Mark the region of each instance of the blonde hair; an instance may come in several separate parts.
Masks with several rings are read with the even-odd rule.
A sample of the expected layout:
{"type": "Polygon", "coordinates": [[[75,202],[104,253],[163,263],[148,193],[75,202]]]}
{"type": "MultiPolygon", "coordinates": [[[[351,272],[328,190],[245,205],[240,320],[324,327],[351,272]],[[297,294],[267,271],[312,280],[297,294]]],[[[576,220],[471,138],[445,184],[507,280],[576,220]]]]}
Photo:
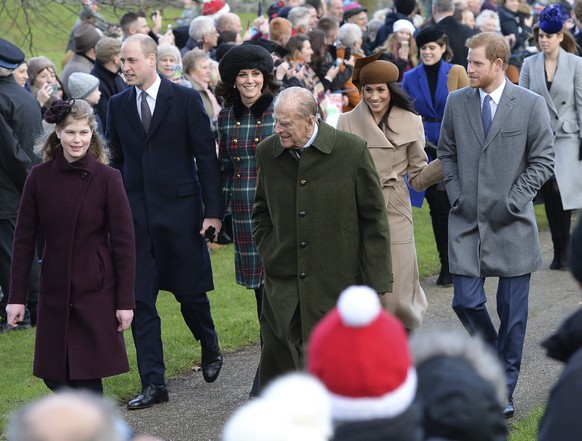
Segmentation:
{"type": "MultiPolygon", "coordinates": [[[[378,50],[381,50],[385,53],[392,55],[396,59],[398,52],[399,39],[398,34],[394,32],[389,35],[383,46],[379,47],[378,50]]],[[[415,39],[411,36],[409,40],[409,55],[408,60],[415,68],[418,64],[418,48],[415,39]]]]}
{"type": "MultiPolygon", "coordinates": [[[[63,129],[72,122],[86,120],[92,131],[92,136],[90,141],[89,150],[98,161],[105,164],[109,164],[109,152],[100,136],[97,132],[97,123],[93,109],[85,100],[70,100],[68,103],[57,99],[45,115],[45,121],[50,122],[47,117],[47,113],[58,106],[65,109],[70,106],[70,111],[62,117],[56,117],[55,124],[55,128],[63,129]]],[[[58,149],[62,147],[54,129],[52,132],[39,139],[34,149],[35,153],[43,159],[43,162],[53,160],[58,149]]]]}

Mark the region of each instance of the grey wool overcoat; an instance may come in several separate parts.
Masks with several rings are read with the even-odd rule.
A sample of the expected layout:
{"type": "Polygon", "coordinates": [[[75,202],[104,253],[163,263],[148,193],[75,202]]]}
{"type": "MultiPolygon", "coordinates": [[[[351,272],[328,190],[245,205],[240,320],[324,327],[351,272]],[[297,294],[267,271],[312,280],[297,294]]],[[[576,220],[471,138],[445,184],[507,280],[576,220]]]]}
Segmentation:
{"type": "Polygon", "coordinates": [[[541,252],[532,201],[538,190],[552,174],[554,161],[553,134],[545,101],[540,96],[507,81],[486,139],[482,125],[479,89],[465,88],[451,93],[447,101],[438,148],[438,153],[445,176],[446,189],[452,206],[449,217],[449,256],[451,273],[474,277],[512,277],[527,274],[539,269],[542,263],[541,252]]]}
{"type": "MultiPolygon", "coordinates": [[[[261,328],[266,324],[282,344],[290,344],[287,334],[295,312],[299,305],[302,341],[306,343],[313,326],[334,307],[341,291],[350,285],[365,284],[380,292],[390,292],[392,288],[392,275],[389,228],[379,178],[365,141],[351,134],[336,130],[319,120],[319,131],[312,145],[305,149],[299,161],[289,150],[282,147],[277,135],[271,135],[257,146],[259,174],[252,216],[255,242],[266,272],[261,328]]],[[[285,366],[290,370],[300,366],[285,366]]],[[[264,366],[261,360],[261,376],[264,366]]]]}

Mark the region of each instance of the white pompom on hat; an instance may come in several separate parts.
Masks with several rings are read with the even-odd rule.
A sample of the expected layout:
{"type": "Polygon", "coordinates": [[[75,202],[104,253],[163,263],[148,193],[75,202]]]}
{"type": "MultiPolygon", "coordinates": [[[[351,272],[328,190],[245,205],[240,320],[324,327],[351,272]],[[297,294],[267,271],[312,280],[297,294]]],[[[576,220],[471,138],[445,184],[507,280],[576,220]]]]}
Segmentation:
{"type": "Polygon", "coordinates": [[[416,371],[413,366],[408,344],[406,331],[398,319],[382,309],[377,293],[370,288],[363,286],[352,286],[342,292],[336,308],[329,312],[316,326],[311,335],[308,348],[308,371],[322,381],[332,395],[332,412],[334,420],[343,421],[355,421],[395,417],[409,408],[415,397],[417,385],[416,371]]]}

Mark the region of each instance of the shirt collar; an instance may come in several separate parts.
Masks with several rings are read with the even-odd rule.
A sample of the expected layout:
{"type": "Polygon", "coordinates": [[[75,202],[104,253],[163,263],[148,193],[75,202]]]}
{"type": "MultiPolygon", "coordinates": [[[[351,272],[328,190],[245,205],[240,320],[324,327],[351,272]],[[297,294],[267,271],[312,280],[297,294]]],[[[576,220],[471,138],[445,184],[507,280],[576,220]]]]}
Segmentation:
{"type": "MultiPolygon", "coordinates": [[[[159,76],[160,75],[156,75],[156,79],[152,85],[145,91],[148,95],[149,96],[155,100],[157,99],[157,95],[161,84],[161,80],[159,76]]],[[[141,90],[136,86],[135,86],[137,97],[140,97],[141,93],[141,90]]]]}
{"type": "Polygon", "coordinates": [[[303,147],[304,148],[308,147],[312,144],[316,137],[318,133],[318,123],[316,122],[313,133],[309,140],[307,142],[303,147]]]}
{"type": "MultiPolygon", "coordinates": [[[[506,85],[506,80],[504,77],[503,83],[496,89],[492,92],[488,94],[497,106],[499,104],[502,94],[506,85]]],[[[479,90],[481,102],[483,102],[484,98],[486,94],[488,93],[484,92],[480,87],[479,90]]]]}

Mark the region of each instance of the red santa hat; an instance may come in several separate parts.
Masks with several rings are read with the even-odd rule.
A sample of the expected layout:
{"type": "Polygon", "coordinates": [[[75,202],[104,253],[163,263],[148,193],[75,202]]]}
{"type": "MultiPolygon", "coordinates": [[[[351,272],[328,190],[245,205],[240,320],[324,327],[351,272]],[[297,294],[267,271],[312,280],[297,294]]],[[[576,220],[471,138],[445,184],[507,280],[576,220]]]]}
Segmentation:
{"type": "Polygon", "coordinates": [[[202,11],[202,15],[207,16],[212,16],[216,17],[230,11],[230,8],[228,4],[220,0],[204,0],[203,8],[202,11]]]}
{"type": "Polygon", "coordinates": [[[332,411],[334,420],[351,421],[378,419],[395,417],[405,411],[412,403],[416,394],[417,382],[416,372],[412,363],[405,329],[399,320],[382,309],[377,293],[368,287],[360,286],[352,286],[342,292],[336,308],[329,312],[316,326],[311,335],[308,348],[308,371],[320,379],[332,395],[332,411]]]}

